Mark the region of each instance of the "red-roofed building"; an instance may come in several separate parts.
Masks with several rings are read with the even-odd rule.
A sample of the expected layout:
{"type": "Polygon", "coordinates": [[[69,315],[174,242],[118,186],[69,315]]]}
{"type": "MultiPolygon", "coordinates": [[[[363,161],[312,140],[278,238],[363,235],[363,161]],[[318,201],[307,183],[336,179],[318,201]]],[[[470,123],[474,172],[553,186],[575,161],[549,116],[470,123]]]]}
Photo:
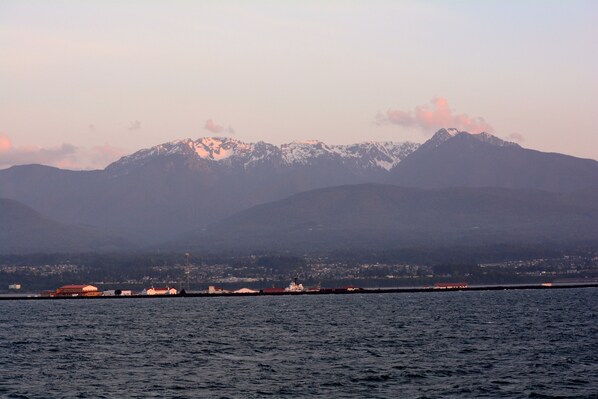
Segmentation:
{"type": "Polygon", "coordinates": [[[85,296],[101,296],[102,294],[97,287],[90,285],[65,285],[55,290],[52,296],[56,297],[60,297],[85,296]]]}

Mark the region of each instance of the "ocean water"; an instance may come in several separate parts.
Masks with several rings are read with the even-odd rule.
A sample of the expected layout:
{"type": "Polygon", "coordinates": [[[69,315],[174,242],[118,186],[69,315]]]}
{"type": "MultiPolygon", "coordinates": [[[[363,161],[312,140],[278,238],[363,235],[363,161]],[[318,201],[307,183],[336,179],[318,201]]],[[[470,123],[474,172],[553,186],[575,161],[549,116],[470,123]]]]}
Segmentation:
{"type": "Polygon", "coordinates": [[[37,301],[0,301],[0,398],[257,398],[268,397],[375,398],[518,397],[525,398],[598,397],[598,288],[584,289],[422,293],[406,294],[189,298],[37,301]]]}

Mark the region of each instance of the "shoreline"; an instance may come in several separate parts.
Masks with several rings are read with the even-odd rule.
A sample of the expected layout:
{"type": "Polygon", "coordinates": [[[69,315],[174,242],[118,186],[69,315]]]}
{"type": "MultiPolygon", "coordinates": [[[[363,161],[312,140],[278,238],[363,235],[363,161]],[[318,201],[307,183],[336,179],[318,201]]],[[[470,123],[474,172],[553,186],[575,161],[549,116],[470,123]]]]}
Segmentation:
{"type": "Polygon", "coordinates": [[[580,283],[578,284],[558,284],[549,286],[537,284],[515,285],[499,285],[475,286],[464,288],[379,288],[374,289],[367,288],[352,290],[334,289],[315,291],[291,292],[280,292],[266,293],[262,292],[250,293],[220,293],[216,294],[204,293],[189,293],[170,295],[143,295],[109,296],[66,296],[58,297],[14,295],[0,296],[0,301],[7,300],[76,300],[129,299],[178,298],[205,297],[244,297],[267,296],[292,296],[315,295],[339,295],[362,294],[418,293],[447,292],[490,291],[513,290],[540,290],[561,289],[584,288],[598,288],[598,283],[580,283]]]}

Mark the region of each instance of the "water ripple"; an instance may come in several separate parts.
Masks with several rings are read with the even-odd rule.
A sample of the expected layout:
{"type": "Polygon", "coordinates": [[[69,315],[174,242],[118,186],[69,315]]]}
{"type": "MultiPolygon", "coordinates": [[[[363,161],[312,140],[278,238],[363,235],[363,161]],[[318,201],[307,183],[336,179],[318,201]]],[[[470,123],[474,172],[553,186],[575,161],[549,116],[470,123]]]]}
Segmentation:
{"type": "Polygon", "coordinates": [[[514,397],[519,398],[598,397],[598,289],[471,292],[334,296],[186,298],[147,300],[81,301],[2,301],[0,307],[0,397],[13,398],[259,398],[264,397],[377,398],[514,397]]]}

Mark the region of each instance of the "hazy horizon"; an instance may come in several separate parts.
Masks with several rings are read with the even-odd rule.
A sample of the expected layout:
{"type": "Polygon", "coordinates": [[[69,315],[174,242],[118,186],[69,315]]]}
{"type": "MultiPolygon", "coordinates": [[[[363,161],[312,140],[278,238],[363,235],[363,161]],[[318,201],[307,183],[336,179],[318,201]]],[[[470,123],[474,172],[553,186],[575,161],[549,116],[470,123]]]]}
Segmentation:
{"type": "Polygon", "coordinates": [[[0,87],[0,168],[23,163],[40,163],[73,169],[102,168],[122,155],[176,139],[227,136],[248,142],[264,141],[276,144],[312,138],[337,145],[367,141],[424,141],[441,127],[454,127],[472,132],[486,131],[529,148],[598,160],[593,109],[598,97],[598,82],[593,75],[598,68],[598,27],[594,21],[598,6],[594,1],[529,1],[447,2],[327,2],[253,2],[250,7],[241,1],[207,2],[141,2],[3,1],[0,5],[0,87]]]}

